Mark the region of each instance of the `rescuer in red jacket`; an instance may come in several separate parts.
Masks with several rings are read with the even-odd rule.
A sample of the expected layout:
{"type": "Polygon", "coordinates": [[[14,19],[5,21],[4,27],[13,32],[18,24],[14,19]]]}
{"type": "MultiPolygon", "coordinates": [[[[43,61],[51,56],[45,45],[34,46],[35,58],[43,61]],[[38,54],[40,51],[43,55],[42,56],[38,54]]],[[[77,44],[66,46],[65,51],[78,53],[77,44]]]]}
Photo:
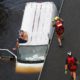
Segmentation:
{"type": "Polygon", "coordinates": [[[55,26],[55,30],[56,32],[59,45],[60,46],[62,46],[62,40],[61,42],[64,31],[63,22],[63,20],[57,16],[54,18],[53,25],[54,28],[55,26]]]}
{"type": "Polygon", "coordinates": [[[67,58],[66,59],[65,70],[65,74],[67,74],[68,69],[70,72],[71,78],[74,80],[76,80],[76,76],[77,64],[79,63],[77,59],[76,58],[72,56],[71,52],[66,53],[68,54],[67,58]]]}

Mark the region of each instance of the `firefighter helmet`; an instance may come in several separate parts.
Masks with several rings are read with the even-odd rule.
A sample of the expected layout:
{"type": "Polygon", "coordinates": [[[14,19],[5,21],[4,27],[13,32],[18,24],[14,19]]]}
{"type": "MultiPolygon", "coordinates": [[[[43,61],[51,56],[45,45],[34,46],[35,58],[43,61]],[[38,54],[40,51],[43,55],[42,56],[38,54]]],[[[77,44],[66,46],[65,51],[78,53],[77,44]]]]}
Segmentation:
{"type": "Polygon", "coordinates": [[[67,53],[70,57],[72,55],[71,51],[70,51],[67,53]]]}
{"type": "Polygon", "coordinates": [[[61,19],[57,16],[53,19],[56,20],[61,19]]]}

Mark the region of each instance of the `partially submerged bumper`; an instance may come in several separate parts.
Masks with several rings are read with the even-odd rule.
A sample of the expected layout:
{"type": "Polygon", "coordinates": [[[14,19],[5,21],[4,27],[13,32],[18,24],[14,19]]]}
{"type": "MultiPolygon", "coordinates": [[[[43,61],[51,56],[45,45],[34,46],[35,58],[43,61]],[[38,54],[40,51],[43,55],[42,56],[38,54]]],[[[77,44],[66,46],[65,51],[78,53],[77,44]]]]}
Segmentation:
{"type": "Polygon", "coordinates": [[[43,63],[35,63],[37,64],[33,63],[29,64],[30,63],[21,63],[17,62],[16,65],[16,72],[19,73],[29,73],[27,74],[32,73],[38,73],[42,71],[43,63]]]}

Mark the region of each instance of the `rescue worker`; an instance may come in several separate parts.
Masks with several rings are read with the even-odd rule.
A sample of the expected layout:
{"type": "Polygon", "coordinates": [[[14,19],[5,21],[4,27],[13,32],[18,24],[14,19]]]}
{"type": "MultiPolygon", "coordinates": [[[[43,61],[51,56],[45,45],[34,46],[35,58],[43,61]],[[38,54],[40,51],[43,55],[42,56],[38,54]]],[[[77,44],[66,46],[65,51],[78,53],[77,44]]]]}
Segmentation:
{"type": "Polygon", "coordinates": [[[65,74],[67,74],[67,72],[69,69],[72,80],[76,80],[76,76],[77,64],[79,63],[77,59],[74,57],[73,57],[71,52],[68,52],[67,55],[68,55],[66,60],[65,69],[65,74]]]}
{"type": "Polygon", "coordinates": [[[53,23],[53,27],[55,27],[55,30],[56,32],[59,45],[60,46],[62,46],[62,41],[64,30],[63,24],[63,20],[57,16],[53,19],[55,20],[51,23],[53,23]]]}

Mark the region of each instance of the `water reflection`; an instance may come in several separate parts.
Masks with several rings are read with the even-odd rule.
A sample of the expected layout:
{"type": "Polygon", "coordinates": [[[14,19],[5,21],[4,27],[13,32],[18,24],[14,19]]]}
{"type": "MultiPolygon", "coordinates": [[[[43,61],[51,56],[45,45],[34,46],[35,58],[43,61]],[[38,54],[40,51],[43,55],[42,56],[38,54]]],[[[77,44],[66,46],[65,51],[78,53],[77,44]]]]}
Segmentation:
{"type": "Polygon", "coordinates": [[[9,10],[5,9],[7,8],[2,5],[0,5],[0,33],[1,33],[6,30],[6,27],[5,27],[7,20],[8,16],[8,12],[7,11],[9,10]]]}

